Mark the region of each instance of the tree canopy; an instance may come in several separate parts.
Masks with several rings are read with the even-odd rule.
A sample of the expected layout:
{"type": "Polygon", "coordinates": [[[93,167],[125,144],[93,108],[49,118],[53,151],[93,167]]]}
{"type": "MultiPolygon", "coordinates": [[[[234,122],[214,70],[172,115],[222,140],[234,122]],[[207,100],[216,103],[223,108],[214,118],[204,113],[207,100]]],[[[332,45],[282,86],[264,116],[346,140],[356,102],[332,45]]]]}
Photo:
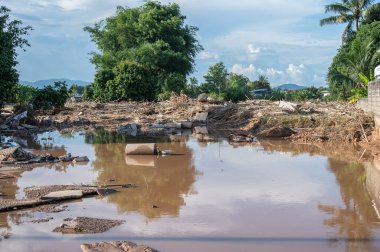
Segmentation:
{"type": "Polygon", "coordinates": [[[357,32],[359,28],[360,23],[363,21],[365,16],[369,16],[376,18],[374,13],[379,6],[376,4],[372,6],[373,0],[341,0],[341,2],[336,2],[325,6],[325,12],[332,12],[337,13],[337,15],[328,17],[319,21],[321,26],[328,24],[340,24],[347,23],[346,28],[342,36],[344,40],[348,39],[352,37],[352,33],[357,32]],[[353,29],[353,25],[355,25],[355,32],[353,29]]]}
{"type": "Polygon", "coordinates": [[[23,36],[28,35],[30,30],[33,29],[29,26],[23,26],[22,22],[18,20],[11,20],[9,13],[10,13],[10,10],[4,6],[0,6],[0,91],[0,108],[3,103],[10,100],[14,98],[15,90],[18,80],[19,75],[15,67],[18,64],[17,59],[17,48],[24,48],[29,45],[28,41],[23,36]]]}
{"type": "Polygon", "coordinates": [[[118,7],[115,15],[90,27],[83,28],[89,32],[93,41],[98,45],[99,53],[92,53],[92,62],[96,67],[96,75],[93,85],[94,95],[96,99],[105,101],[110,100],[130,99],[137,100],[153,100],[161,93],[174,91],[178,92],[185,88],[186,76],[193,71],[195,56],[202,48],[196,38],[197,27],[185,25],[185,16],[181,14],[179,6],[175,3],[164,5],[154,1],[150,1],[138,8],[118,7]]]}
{"type": "Polygon", "coordinates": [[[353,40],[348,44],[344,45],[339,49],[337,54],[334,58],[328,72],[328,79],[330,91],[335,98],[341,98],[345,99],[353,95],[352,92],[358,92],[365,95],[366,86],[370,80],[374,78],[373,73],[374,67],[379,63],[380,55],[380,20],[369,24],[363,24],[353,40]]]}

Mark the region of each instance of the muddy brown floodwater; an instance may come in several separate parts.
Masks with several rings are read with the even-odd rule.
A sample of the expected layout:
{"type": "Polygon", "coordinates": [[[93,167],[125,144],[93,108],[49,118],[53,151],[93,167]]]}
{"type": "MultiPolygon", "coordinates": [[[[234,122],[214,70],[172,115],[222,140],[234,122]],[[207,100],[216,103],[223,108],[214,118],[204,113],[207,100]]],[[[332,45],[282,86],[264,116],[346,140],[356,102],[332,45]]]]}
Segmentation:
{"type": "Polygon", "coordinates": [[[0,180],[0,192],[4,194],[3,198],[20,199],[24,197],[24,187],[60,184],[135,184],[136,188],[117,188],[120,192],[104,197],[86,198],[64,203],[63,211],[47,213],[29,210],[0,213],[0,232],[4,237],[0,242],[0,251],[80,251],[80,243],[124,240],[146,245],[165,252],[176,251],[380,251],[380,161],[371,159],[364,150],[347,147],[340,155],[335,153],[343,146],[319,146],[290,144],[284,141],[263,141],[259,144],[245,145],[231,145],[224,139],[213,142],[200,142],[191,136],[177,136],[139,139],[108,133],[86,133],[62,134],[51,132],[26,139],[17,139],[19,143],[38,153],[45,152],[60,155],[71,153],[81,156],[87,155],[91,161],[85,164],[55,164],[21,172],[14,178],[0,180]],[[67,219],[79,216],[110,219],[125,221],[122,225],[115,227],[104,233],[96,234],[59,234],[51,231],[67,219]],[[124,153],[125,142],[146,142],[155,141],[161,150],[169,149],[183,155],[167,156],[126,157],[124,153]]]}

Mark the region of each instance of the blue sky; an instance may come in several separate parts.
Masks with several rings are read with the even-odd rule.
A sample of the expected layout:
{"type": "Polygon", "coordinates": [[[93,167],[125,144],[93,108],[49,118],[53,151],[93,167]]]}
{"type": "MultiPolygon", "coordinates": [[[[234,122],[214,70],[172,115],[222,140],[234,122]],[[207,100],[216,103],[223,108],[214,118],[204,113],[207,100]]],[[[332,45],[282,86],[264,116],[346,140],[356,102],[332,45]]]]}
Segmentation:
{"type": "MultiPolygon", "coordinates": [[[[187,16],[187,24],[197,26],[199,30],[199,40],[205,50],[198,55],[196,62],[196,71],[192,75],[201,80],[210,65],[220,61],[224,62],[229,71],[246,75],[254,81],[260,73],[266,75],[274,86],[285,83],[320,86],[325,85],[325,75],[333,57],[341,42],[341,36],[344,26],[340,25],[320,27],[319,20],[327,16],[324,12],[324,6],[334,1],[318,0],[296,0],[292,1],[276,0],[237,0],[233,1],[221,0],[161,0],[162,3],[176,2],[180,5],[183,14],[187,16]]],[[[96,50],[96,45],[92,43],[89,36],[82,28],[114,14],[117,5],[134,7],[143,4],[143,1],[121,0],[105,1],[101,0],[0,0],[0,4],[12,9],[12,16],[35,28],[28,38],[32,46],[25,52],[20,51],[18,68],[21,80],[31,81],[54,78],[65,78],[88,81],[92,81],[95,71],[94,67],[89,60],[89,52],[96,50]]]]}

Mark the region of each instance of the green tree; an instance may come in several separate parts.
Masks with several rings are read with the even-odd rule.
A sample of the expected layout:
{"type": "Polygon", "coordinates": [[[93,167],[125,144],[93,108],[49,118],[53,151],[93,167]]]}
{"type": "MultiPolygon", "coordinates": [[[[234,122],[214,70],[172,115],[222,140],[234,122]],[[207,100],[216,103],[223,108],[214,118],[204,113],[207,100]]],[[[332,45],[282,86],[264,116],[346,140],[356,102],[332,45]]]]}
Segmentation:
{"type": "Polygon", "coordinates": [[[337,15],[326,18],[319,21],[321,26],[328,24],[339,24],[348,23],[343,34],[343,38],[346,39],[351,37],[353,30],[352,28],[355,24],[355,32],[359,32],[359,26],[367,12],[371,12],[376,6],[372,4],[374,0],[341,0],[341,2],[337,2],[330,4],[326,5],[325,8],[326,13],[329,12],[337,13],[337,15]]]}
{"type": "Polygon", "coordinates": [[[87,85],[84,87],[83,94],[83,99],[86,100],[93,100],[94,98],[94,94],[93,90],[92,85],[87,85]]]}
{"type": "Polygon", "coordinates": [[[205,81],[206,82],[202,85],[202,89],[210,93],[217,93],[220,97],[220,93],[224,91],[227,87],[227,82],[228,72],[223,62],[219,62],[209,67],[208,72],[204,75],[205,81]]]}
{"type": "Polygon", "coordinates": [[[12,100],[14,98],[16,85],[17,85],[19,76],[16,69],[17,61],[17,53],[16,49],[19,48],[25,49],[26,46],[30,46],[28,42],[23,36],[30,34],[28,33],[33,29],[29,26],[23,26],[22,22],[18,20],[11,20],[9,13],[10,13],[10,10],[4,6],[0,6],[0,91],[0,107],[3,107],[4,102],[12,100]]]}
{"type": "Polygon", "coordinates": [[[76,94],[82,95],[84,91],[84,86],[76,85],[78,84],[73,84],[68,90],[69,97],[70,96],[72,96],[76,94]]]}
{"type": "Polygon", "coordinates": [[[202,48],[196,38],[197,27],[184,25],[186,17],[181,14],[179,6],[175,4],[164,5],[154,1],[150,1],[138,8],[118,7],[115,15],[92,26],[83,28],[90,33],[92,40],[98,45],[99,53],[92,53],[92,62],[96,67],[95,80],[93,84],[94,96],[97,100],[105,101],[110,100],[129,99],[140,100],[144,99],[151,100],[157,98],[159,93],[178,91],[185,88],[185,77],[193,71],[195,56],[202,48]]]}
{"type": "Polygon", "coordinates": [[[263,75],[260,75],[258,79],[258,80],[252,82],[249,86],[251,90],[260,89],[271,89],[270,83],[267,77],[263,75]]]}
{"type": "Polygon", "coordinates": [[[227,87],[225,91],[224,98],[226,100],[230,100],[234,102],[245,100],[249,97],[249,91],[248,87],[249,79],[245,75],[232,73],[228,75],[227,83],[227,87]]]}
{"type": "Polygon", "coordinates": [[[366,94],[366,86],[368,82],[373,79],[373,70],[380,58],[380,22],[378,21],[369,24],[363,24],[356,35],[354,40],[349,44],[344,45],[339,49],[337,54],[334,58],[328,72],[328,79],[330,92],[333,97],[346,99],[350,97],[351,95],[357,98],[366,94]]]}

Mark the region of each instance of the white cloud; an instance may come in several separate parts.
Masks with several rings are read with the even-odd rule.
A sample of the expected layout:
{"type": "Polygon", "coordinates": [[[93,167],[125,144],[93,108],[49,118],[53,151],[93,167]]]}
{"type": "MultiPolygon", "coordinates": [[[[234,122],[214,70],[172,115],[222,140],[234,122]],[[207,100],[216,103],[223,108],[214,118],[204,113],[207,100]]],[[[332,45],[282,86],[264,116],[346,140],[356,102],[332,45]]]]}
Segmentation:
{"type": "MultiPolygon", "coordinates": [[[[182,13],[187,16],[186,23],[200,28],[197,37],[206,50],[198,55],[196,68],[199,79],[206,72],[210,62],[217,60],[222,61],[228,66],[232,67],[236,63],[247,66],[254,61],[256,72],[276,77],[289,75],[286,68],[290,63],[301,62],[309,67],[303,71],[303,78],[313,79],[314,74],[321,76],[326,72],[331,59],[340,43],[340,32],[332,32],[333,26],[320,28],[317,14],[323,14],[323,7],[328,0],[311,0],[297,1],[267,0],[264,5],[261,0],[240,0],[235,2],[226,0],[212,0],[208,1],[198,0],[161,0],[162,3],[176,2],[180,5],[182,13]]],[[[32,80],[44,78],[63,77],[91,80],[94,72],[93,67],[88,59],[88,53],[96,48],[83,28],[114,14],[118,5],[133,7],[143,4],[142,0],[115,0],[111,1],[97,0],[14,0],[5,2],[12,11],[12,15],[34,28],[29,40],[33,46],[24,53],[20,53],[19,64],[18,68],[21,74],[21,79],[32,80]],[[62,66],[75,65],[80,57],[80,72],[62,66]],[[37,60],[46,63],[49,70],[32,63],[37,60]]],[[[289,69],[295,78],[301,75],[294,69],[289,69]]]]}
{"type": "Polygon", "coordinates": [[[259,47],[256,47],[252,44],[249,44],[248,46],[248,50],[250,54],[258,54],[263,50],[259,47]]]}
{"type": "Polygon", "coordinates": [[[234,73],[246,75],[248,77],[252,80],[257,80],[259,75],[264,75],[268,78],[272,85],[276,86],[280,84],[288,83],[303,84],[301,85],[312,86],[310,85],[319,86],[324,84],[324,77],[316,73],[310,75],[307,71],[308,70],[304,64],[298,64],[300,65],[293,64],[289,64],[286,69],[277,69],[272,67],[268,68],[259,68],[252,64],[249,64],[246,68],[241,64],[235,64],[231,67],[230,71],[234,73]]]}
{"type": "Polygon", "coordinates": [[[288,69],[287,67],[286,72],[289,76],[293,82],[299,83],[301,82],[303,78],[302,79],[305,70],[305,66],[302,64],[298,65],[298,66],[293,64],[289,64],[288,69]]]}
{"type": "Polygon", "coordinates": [[[215,60],[219,58],[219,55],[216,53],[211,52],[207,51],[203,51],[199,53],[198,58],[202,60],[204,60],[215,59],[215,60]]]}

